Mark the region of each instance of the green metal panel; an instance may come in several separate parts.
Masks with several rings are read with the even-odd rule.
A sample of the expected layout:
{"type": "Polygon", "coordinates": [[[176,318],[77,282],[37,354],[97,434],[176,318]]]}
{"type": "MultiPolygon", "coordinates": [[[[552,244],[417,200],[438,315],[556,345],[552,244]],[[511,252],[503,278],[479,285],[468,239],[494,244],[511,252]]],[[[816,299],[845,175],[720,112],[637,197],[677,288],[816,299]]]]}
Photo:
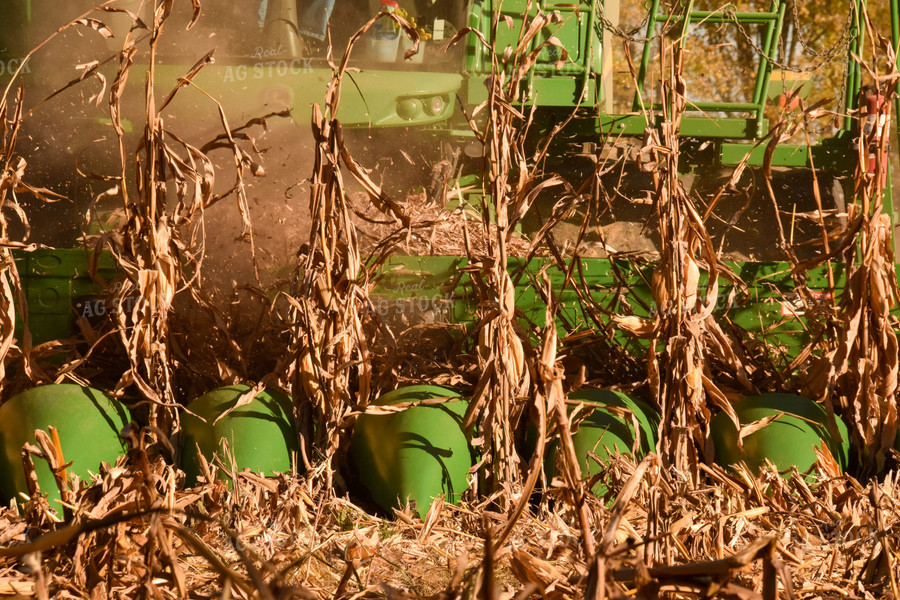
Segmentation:
{"type": "MultiPolygon", "coordinates": [[[[778,144],[771,153],[771,166],[809,167],[809,154],[811,149],[813,160],[817,168],[824,168],[838,175],[853,173],[857,160],[857,151],[853,135],[840,134],[810,147],[804,144],[798,145],[778,144]]],[[[747,164],[751,166],[760,166],[764,164],[767,146],[744,143],[733,143],[723,142],[720,147],[720,160],[722,165],[738,165],[750,154],[747,164]]]]}
{"type": "MultiPolygon", "coordinates": [[[[750,154],[747,164],[751,166],[760,166],[764,164],[767,147],[762,145],[757,145],[734,143],[722,143],[721,148],[721,164],[726,165],[739,165],[750,154]]],[[[810,147],[805,145],[790,146],[786,145],[779,145],[771,153],[771,165],[779,166],[809,167],[810,147]]],[[[813,146],[814,157],[817,148],[813,146]]]]}
{"type": "MultiPolygon", "coordinates": [[[[650,317],[654,309],[649,283],[653,265],[637,267],[623,260],[582,259],[572,274],[590,290],[591,300],[602,307],[602,311],[586,311],[576,292],[575,283],[567,273],[545,259],[511,259],[508,266],[516,284],[517,305],[525,326],[545,324],[545,303],[533,282],[544,269],[560,304],[558,324],[566,332],[597,328],[597,314],[606,322],[609,314],[630,314],[650,317]]],[[[476,302],[469,275],[462,272],[467,263],[465,257],[444,256],[440,257],[394,256],[383,268],[373,291],[372,306],[383,318],[401,312],[413,321],[435,323],[474,323],[476,302]]],[[[31,329],[35,343],[73,337],[76,305],[85,317],[97,316],[83,313],[100,298],[101,286],[87,276],[88,258],[83,250],[43,250],[30,253],[17,253],[17,263],[28,298],[31,329]]],[[[731,265],[751,289],[751,296],[743,303],[722,309],[721,317],[752,334],[783,348],[787,356],[795,355],[808,338],[803,315],[792,311],[794,283],[787,263],[747,263],[731,265]]],[[[630,351],[641,353],[646,343],[619,331],[616,340],[630,351]]],[[[824,291],[827,287],[824,267],[807,275],[809,288],[824,291]]],[[[100,275],[109,282],[116,274],[112,257],[104,253],[100,258],[100,275]]],[[[731,283],[723,279],[720,283],[722,298],[731,290],[731,283]]],[[[843,264],[834,263],[839,287],[844,271],[843,264]]]]}
{"type": "Polygon", "coordinates": [[[471,319],[472,311],[465,297],[465,290],[461,288],[461,269],[468,262],[464,257],[444,256],[423,257],[413,256],[391,257],[379,275],[376,285],[370,297],[372,308],[382,318],[389,322],[402,318],[411,323],[464,323],[471,319]]]}
{"type": "MultiPolygon", "coordinates": [[[[520,36],[524,31],[523,23],[527,17],[534,18],[539,12],[546,14],[556,11],[561,17],[561,22],[546,26],[526,48],[529,52],[552,37],[557,38],[567,53],[566,68],[578,73],[593,65],[592,49],[599,46],[599,40],[593,30],[593,3],[585,0],[574,2],[556,2],[548,0],[485,0],[471,4],[470,24],[475,26],[491,44],[497,56],[502,56],[507,48],[514,49],[519,45],[520,36]],[[495,19],[499,20],[496,38],[492,38],[492,24],[495,19]]],[[[473,70],[483,73],[490,73],[491,51],[482,44],[472,41],[475,45],[472,65],[473,70]]],[[[537,66],[550,66],[563,58],[557,46],[549,45],[541,50],[537,58],[537,66]]]]}
{"type": "MultiPolygon", "coordinates": [[[[392,127],[435,124],[449,119],[455,108],[455,98],[462,82],[462,74],[430,71],[427,75],[411,70],[379,70],[367,69],[347,76],[343,85],[338,117],[345,127],[392,127]],[[398,109],[403,101],[417,102],[413,116],[400,116],[398,109]],[[433,98],[441,98],[442,109],[435,113],[429,112],[433,98]]],[[[312,104],[322,103],[333,74],[330,69],[308,67],[301,59],[283,59],[251,64],[214,64],[202,70],[194,79],[195,85],[222,103],[230,120],[241,122],[265,113],[290,107],[295,122],[305,124],[309,122],[312,104]]],[[[175,111],[191,111],[209,105],[209,99],[199,90],[190,86],[180,92],[171,105],[175,111]]],[[[186,70],[185,65],[158,65],[156,69],[158,86],[162,89],[173,87],[186,70]]]]}
{"type": "MultiPolygon", "coordinates": [[[[764,136],[768,129],[767,123],[758,128],[756,120],[752,118],[739,117],[715,118],[687,115],[682,117],[680,131],[682,138],[743,139],[755,139],[760,130],[764,136]]],[[[643,135],[648,126],[647,119],[642,115],[614,115],[598,115],[598,133],[603,134],[637,136],[643,135]]],[[[658,117],[654,122],[654,127],[659,127],[662,123],[662,118],[658,117]]]]}
{"type": "MultiPolygon", "coordinates": [[[[535,17],[539,10],[545,14],[551,11],[558,11],[562,17],[562,22],[544,28],[527,48],[530,51],[553,36],[560,40],[568,53],[568,59],[573,63],[572,68],[583,67],[586,54],[587,40],[590,34],[590,25],[589,4],[548,2],[539,0],[485,0],[480,6],[482,13],[479,21],[482,25],[482,31],[491,42],[497,55],[501,57],[508,48],[515,49],[519,44],[520,36],[523,32],[523,22],[526,17],[535,17]],[[490,39],[491,29],[483,27],[499,17],[496,39],[490,39]],[[506,18],[511,20],[511,25],[507,24],[506,18]]],[[[538,57],[538,65],[551,64],[561,59],[562,55],[557,47],[549,46],[542,49],[538,57]]],[[[489,72],[490,63],[490,50],[482,47],[481,67],[484,72],[489,72]]]]}
{"type": "MultiPolygon", "coordinates": [[[[524,24],[526,18],[554,12],[561,16],[561,21],[545,27],[521,51],[528,54],[553,36],[565,50],[554,44],[544,45],[537,57],[537,61],[523,83],[523,102],[545,106],[573,106],[580,102],[593,105],[598,101],[594,75],[599,75],[602,62],[602,49],[599,31],[595,26],[595,4],[593,0],[568,3],[545,0],[487,0],[470,4],[469,25],[482,33],[498,57],[517,48],[521,36],[527,28],[524,24]],[[495,39],[493,23],[498,19],[495,39]]],[[[469,41],[466,66],[473,79],[468,98],[469,104],[476,104],[486,99],[486,91],[479,88],[476,83],[492,73],[491,50],[471,34],[469,41]]]]}
{"type": "MultiPolygon", "coordinates": [[[[85,249],[42,249],[29,252],[14,251],[16,265],[27,300],[30,330],[34,344],[72,338],[75,334],[75,318],[84,312],[84,305],[79,302],[86,298],[96,299],[103,290],[103,282],[111,281],[117,274],[115,262],[110,254],[103,252],[97,256],[96,281],[90,277],[91,255],[85,249]]],[[[17,311],[16,334],[20,340],[24,329],[21,315],[17,311]]],[[[96,316],[92,313],[87,317],[96,316]]]]}
{"type": "Polygon", "coordinates": [[[580,104],[591,106],[596,92],[595,80],[591,77],[586,88],[577,77],[558,77],[546,78],[536,77],[532,82],[529,100],[541,106],[550,107],[554,106],[571,108],[580,104]]]}
{"type": "Polygon", "coordinates": [[[797,73],[789,71],[773,71],[766,93],[767,99],[772,100],[776,99],[782,94],[796,94],[797,98],[806,99],[812,90],[812,83],[810,73],[797,73]]]}
{"type": "MultiPolygon", "coordinates": [[[[537,291],[541,287],[534,284],[543,273],[547,276],[559,306],[557,323],[562,335],[579,331],[594,330],[609,323],[611,315],[632,315],[651,318],[656,310],[650,287],[653,265],[636,266],[624,260],[581,259],[571,278],[552,261],[543,258],[530,261],[515,259],[509,260],[509,271],[516,287],[516,306],[525,329],[545,326],[546,304],[537,291]],[[586,288],[595,307],[585,306],[577,294],[573,277],[586,288]]],[[[719,281],[719,303],[715,312],[722,322],[745,332],[744,334],[771,345],[775,363],[788,364],[811,339],[799,297],[794,292],[795,285],[788,263],[729,263],[735,273],[749,286],[750,294],[745,300],[737,296],[733,304],[725,303],[734,285],[722,277],[719,281]]],[[[385,311],[405,293],[414,298],[413,302],[399,301],[396,310],[405,311],[410,322],[475,323],[476,301],[469,277],[460,271],[466,264],[464,257],[423,257],[395,256],[389,262],[385,271],[394,274],[378,283],[375,289],[376,310],[385,311]],[[428,314],[424,317],[411,316],[416,311],[428,314]]],[[[827,272],[824,266],[805,274],[807,287],[820,297],[821,301],[829,301],[827,272]]],[[[614,342],[632,355],[641,357],[646,351],[648,343],[614,327],[614,342]]],[[[845,269],[841,263],[832,263],[837,289],[842,285],[845,269]]],[[[701,276],[701,294],[705,289],[708,280],[701,276]]]]}

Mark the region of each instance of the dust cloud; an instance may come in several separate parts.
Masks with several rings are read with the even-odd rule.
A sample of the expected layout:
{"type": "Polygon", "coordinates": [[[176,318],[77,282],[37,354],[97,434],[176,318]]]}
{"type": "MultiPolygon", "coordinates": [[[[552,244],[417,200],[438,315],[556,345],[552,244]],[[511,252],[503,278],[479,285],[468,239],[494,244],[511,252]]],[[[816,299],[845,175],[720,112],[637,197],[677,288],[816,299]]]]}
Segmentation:
{"type": "MultiPolygon", "coordinates": [[[[323,96],[330,72],[325,61],[325,46],[298,49],[272,39],[256,3],[204,3],[200,19],[190,31],[191,3],[177,2],[160,38],[156,85],[157,108],[181,75],[212,50],[215,60],[160,113],[166,129],[179,139],[200,149],[225,131],[217,99],[229,128],[239,130],[238,144],[258,169],[247,163],[242,165],[250,230],[245,224],[235,192],[235,154],[225,146],[207,152],[216,169],[215,192],[225,197],[205,210],[194,231],[189,233],[203,253],[203,284],[212,295],[228,295],[241,286],[284,286],[296,262],[295,256],[309,235],[309,177],[313,169],[310,106],[293,103],[284,77],[308,78],[309,93],[323,96]],[[291,114],[259,119],[289,109],[291,114]]],[[[129,35],[139,42],[122,103],[125,129],[126,186],[135,194],[134,159],[146,121],[145,94],[147,54],[146,30],[131,30],[133,21],[128,14],[95,11],[88,16],[105,24],[114,35],[104,38],[93,26],[79,25],[64,30],[29,60],[25,81],[25,113],[19,149],[28,162],[27,181],[60,196],[53,202],[26,196],[20,197],[31,226],[28,237],[24,226],[15,226],[12,237],[55,248],[78,247],[85,238],[103,232],[104,215],[121,207],[122,198],[115,190],[122,170],[116,136],[110,122],[110,88],[116,76],[120,49],[129,35]],[[89,224],[88,214],[92,206],[96,210],[89,224]]],[[[391,194],[401,199],[427,181],[431,162],[439,151],[432,143],[407,130],[376,131],[363,129],[347,133],[349,150],[391,194]]],[[[8,36],[4,66],[92,7],[94,2],[56,2],[33,0],[27,38],[8,36]]],[[[339,2],[340,19],[332,19],[334,52],[339,54],[350,35],[374,13],[370,2],[339,2]]],[[[135,1],[117,3],[149,22],[149,12],[135,1]]],[[[352,193],[363,213],[368,207],[357,189],[352,193]]],[[[176,137],[165,140],[177,149],[176,137]]]]}

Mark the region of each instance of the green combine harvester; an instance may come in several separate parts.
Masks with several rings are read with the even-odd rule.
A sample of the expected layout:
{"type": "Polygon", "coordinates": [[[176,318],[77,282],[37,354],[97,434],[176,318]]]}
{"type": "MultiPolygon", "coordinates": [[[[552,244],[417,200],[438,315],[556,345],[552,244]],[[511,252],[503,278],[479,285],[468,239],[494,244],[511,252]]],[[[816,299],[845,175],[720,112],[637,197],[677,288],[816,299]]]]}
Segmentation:
{"type": "MultiPolygon", "coordinates": [[[[363,131],[412,131],[434,145],[463,149],[462,164],[476,164],[482,150],[467,121],[476,106],[487,99],[489,78],[495,74],[497,58],[514,47],[523,31],[539,15],[554,16],[519,52],[540,51],[522,83],[520,111],[530,115],[532,136],[538,141],[554,131],[548,166],[591,160],[609,170],[602,183],[623,187],[607,195],[611,210],[598,221],[613,233],[613,242],[587,237],[595,251],[581,251],[583,276],[599,303],[625,314],[648,316],[655,310],[648,287],[654,250],[647,226],[653,207],[634,198],[649,195],[648,177],[634,166],[646,161],[653,134],[662,128],[661,106],[653,102],[659,67],[652,44],[659,32],[680,36],[686,50],[703,27],[731,28],[735,40],[753,36],[756,72],[746,98],[725,102],[692,98],[689,87],[679,132],[683,180],[708,201],[735,168],[772,171],[781,215],[810,215],[820,202],[829,229],[847,223],[845,199],[853,196],[860,132],[882,111],[883,96],[863,88],[863,73],[852,57],[865,47],[862,0],[848,3],[846,74],[841,90],[843,111],[837,131],[812,143],[772,142],[779,132],[770,131],[774,105],[798,102],[810,92],[810,74],[780,69],[776,60],[788,3],[775,0],[762,12],[742,12],[727,4],[716,10],[694,9],[695,2],[679,3],[676,11],[654,0],[645,16],[646,26],[629,46],[642,48],[633,65],[633,83],[623,94],[614,78],[614,52],[620,44],[618,2],[485,1],[426,5],[418,19],[429,26],[419,52],[423,59],[404,60],[402,32],[387,52],[377,44],[375,28],[356,42],[336,116],[345,128],[363,131]],[[440,51],[457,30],[472,30],[447,52],[440,51]],[[625,282],[632,291],[624,298],[617,291],[625,282]]],[[[289,108],[294,125],[308,123],[310,106],[321,103],[333,70],[319,48],[312,48],[297,34],[298,4],[295,0],[267,0],[264,12],[253,2],[240,9],[210,7],[190,32],[170,25],[170,40],[160,43],[157,89],[168,90],[190,67],[188,63],[215,46],[216,56],[175,99],[171,108],[191,125],[195,115],[211,113],[210,96],[220,102],[231,125],[289,108]]],[[[767,194],[756,191],[741,219],[728,225],[738,201],[734,189],[711,202],[707,221],[711,233],[730,230],[721,249],[751,293],[746,301],[721,307],[734,323],[793,355],[804,343],[803,304],[793,290],[794,280],[773,235],[775,217],[767,194]]],[[[383,299],[396,300],[414,283],[417,297],[436,301],[429,312],[460,319],[470,312],[463,293],[447,295],[446,283],[456,278],[466,259],[458,256],[397,257],[379,291],[383,299]]],[[[66,321],[86,295],[80,283],[64,284],[67,278],[83,278],[87,269],[75,266],[81,255],[41,251],[21,258],[30,296],[42,298],[31,313],[66,321]],[[38,289],[55,288],[53,303],[38,289]]],[[[4,7],[6,23],[26,22],[26,28],[5,28],[3,61],[7,73],[20,65],[26,48],[60,25],[44,16],[55,13],[41,0],[19,0],[4,7]]],[[[536,323],[542,320],[543,308],[525,275],[542,269],[545,261],[512,260],[512,268],[519,273],[519,305],[536,323]]],[[[801,260],[822,252],[818,223],[806,218],[789,218],[787,226],[801,260]]],[[[356,20],[333,17],[336,48],[383,6],[371,0],[354,5],[356,20]]],[[[47,76],[54,71],[37,53],[20,75],[39,90],[68,80],[68,76],[47,76]]],[[[562,288],[562,322],[570,332],[593,325],[572,300],[575,293],[562,288]]],[[[83,139],[109,138],[108,118],[99,108],[83,118],[83,139]]],[[[823,267],[807,272],[807,286],[824,299],[841,264],[832,264],[830,280],[823,267]]],[[[69,332],[43,328],[37,317],[31,321],[37,343],[69,332]]],[[[890,1],[892,40],[898,39],[897,1],[890,1]]],[[[60,21],[77,16],[88,4],[70,3],[60,21]]],[[[893,217],[890,181],[885,181],[885,211],[893,217]]],[[[81,207],[64,226],[71,229],[82,216],[81,207]]],[[[98,18],[127,19],[122,13],[98,13],[98,18]]],[[[562,226],[556,239],[578,229],[562,226]]],[[[551,267],[549,276],[563,278],[567,275],[551,267]]],[[[137,11],[138,1],[121,5],[137,11]]],[[[281,122],[271,118],[269,126],[276,130],[281,122]]],[[[721,281],[726,295],[732,282],[721,281]]],[[[115,50],[118,38],[106,41],[115,50]]]]}

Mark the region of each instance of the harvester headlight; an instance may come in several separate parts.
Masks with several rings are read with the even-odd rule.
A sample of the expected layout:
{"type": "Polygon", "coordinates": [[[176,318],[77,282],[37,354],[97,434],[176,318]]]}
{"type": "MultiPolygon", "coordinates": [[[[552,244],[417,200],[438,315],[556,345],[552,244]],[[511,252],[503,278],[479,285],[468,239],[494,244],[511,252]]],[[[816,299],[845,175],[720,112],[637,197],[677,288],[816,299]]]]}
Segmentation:
{"type": "Polygon", "coordinates": [[[477,141],[470,141],[464,145],[463,151],[466,156],[472,158],[477,158],[483,156],[484,151],[484,147],[482,143],[477,141]]]}
{"type": "Polygon", "coordinates": [[[436,116],[442,113],[445,107],[445,103],[443,97],[439,96],[433,96],[426,104],[426,112],[432,116],[436,116]]]}
{"type": "Polygon", "coordinates": [[[422,109],[422,104],[420,100],[413,98],[408,98],[398,101],[396,111],[401,118],[408,120],[412,120],[421,115],[422,109]]]}

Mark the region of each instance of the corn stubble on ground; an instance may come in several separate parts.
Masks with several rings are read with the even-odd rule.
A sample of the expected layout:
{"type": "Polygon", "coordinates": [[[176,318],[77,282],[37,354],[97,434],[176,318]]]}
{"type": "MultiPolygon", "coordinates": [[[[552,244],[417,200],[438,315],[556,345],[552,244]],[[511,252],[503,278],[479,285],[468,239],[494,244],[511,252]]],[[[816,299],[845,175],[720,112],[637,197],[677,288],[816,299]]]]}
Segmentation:
{"type": "MultiPolygon", "coordinates": [[[[230,197],[252,238],[243,176],[257,164],[242,135],[222,117],[223,134],[208,146],[192,144],[164,128],[166,101],[156,102],[152,85],[146,91],[146,127],[138,156],[129,156],[119,128],[123,227],[98,241],[114,251],[133,289],[157,302],[143,305],[112,331],[126,350],[125,376],[112,384],[150,401],[154,427],[124,431],[129,455],[72,494],[64,523],[40,501],[0,512],[0,597],[464,598],[869,598],[898,597],[900,483],[895,470],[867,485],[836,473],[813,486],[802,474],[730,472],[700,462],[710,408],[730,409],[725,393],[712,382],[717,375],[748,392],[772,373],[771,364],[751,364],[706,309],[717,293],[698,289],[699,270],[724,271],[696,206],[677,178],[677,129],[684,105],[678,48],[663,44],[665,133],[652,144],[663,155],[653,175],[661,253],[653,284],[654,299],[663,310],[656,321],[622,320],[619,326],[654,340],[648,362],[650,385],[665,413],[661,453],[639,462],[617,456],[600,476],[610,489],[605,499],[589,494],[573,452],[564,394],[572,379],[562,363],[571,348],[557,338],[553,289],[541,280],[532,283],[548,301],[547,327],[524,333],[514,317],[514,289],[505,269],[508,257],[541,253],[562,262],[564,255],[549,233],[591,185],[572,185],[560,176],[544,174],[542,153],[526,155],[523,138],[531,117],[517,110],[519,84],[541,49],[498,59],[477,137],[484,143],[481,219],[389,198],[344,145],[339,110],[341,87],[353,39],[329,89],[324,110],[313,114],[314,162],[310,186],[311,227],[293,290],[278,297],[273,314],[291,335],[278,338],[287,350],[265,379],[312,400],[301,412],[308,472],[271,478],[237,473],[230,488],[217,479],[217,465],[207,465],[208,482],[185,490],[182,474],[168,464],[167,435],[178,429],[171,407],[179,377],[213,377],[170,341],[184,339],[176,296],[183,293],[207,313],[225,347],[238,356],[243,349],[230,335],[227,314],[199,285],[204,250],[196,235],[206,207],[230,197]],[[369,319],[370,269],[396,247],[440,247],[456,235],[455,253],[468,255],[480,305],[479,328],[465,347],[469,357],[430,367],[429,379],[466,388],[473,399],[467,421],[478,422],[485,480],[457,507],[437,501],[423,521],[407,509],[387,518],[372,516],[337,492],[351,421],[376,393],[403,379],[389,353],[402,333],[369,319]],[[551,219],[532,240],[513,233],[542,189],[565,190],[551,219]],[[345,176],[353,176],[390,227],[365,230],[372,243],[362,244],[345,176]],[[227,148],[236,166],[233,194],[214,194],[210,147],[227,148]],[[515,425],[530,414],[538,427],[539,450],[529,463],[515,455],[515,425]],[[545,443],[561,444],[561,475],[537,496],[545,443]],[[126,170],[136,162],[139,176],[132,190],[126,170]],[[162,182],[177,172],[171,188],[162,182]]],[[[851,260],[858,246],[863,257],[840,308],[851,324],[810,368],[809,387],[821,390],[837,412],[858,415],[853,435],[872,448],[873,463],[890,454],[883,442],[896,427],[896,337],[886,324],[895,276],[884,232],[878,172],[858,187],[858,223],[841,246],[851,260]],[[847,361],[862,366],[848,378],[847,361]]],[[[59,365],[34,364],[28,339],[15,345],[13,299],[21,293],[9,249],[27,244],[9,238],[5,209],[0,215],[3,240],[0,309],[0,369],[20,360],[32,382],[80,376],[89,357],[59,365]]],[[[27,160],[15,150],[23,96],[14,90],[0,98],[0,152],[7,167],[0,179],[0,204],[14,207],[17,194],[51,195],[28,184],[27,160]]],[[[174,3],[158,2],[151,18],[128,39],[153,49],[174,3]]],[[[110,92],[111,121],[118,126],[119,95],[132,63],[133,46],[126,42],[110,92]]],[[[523,35],[534,37],[554,16],[542,14],[523,35]]],[[[598,326],[593,343],[608,348],[610,329],[598,326]]],[[[218,375],[241,370],[223,355],[218,375]]],[[[78,24],[104,34],[103,23],[86,18],[78,24]]],[[[54,459],[50,443],[31,452],[54,459]]]]}

